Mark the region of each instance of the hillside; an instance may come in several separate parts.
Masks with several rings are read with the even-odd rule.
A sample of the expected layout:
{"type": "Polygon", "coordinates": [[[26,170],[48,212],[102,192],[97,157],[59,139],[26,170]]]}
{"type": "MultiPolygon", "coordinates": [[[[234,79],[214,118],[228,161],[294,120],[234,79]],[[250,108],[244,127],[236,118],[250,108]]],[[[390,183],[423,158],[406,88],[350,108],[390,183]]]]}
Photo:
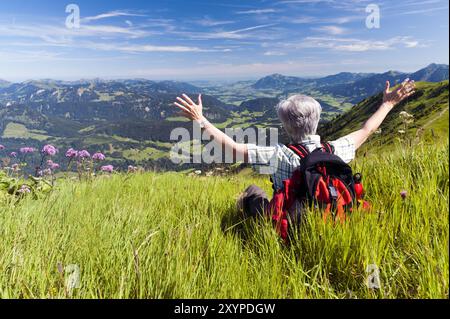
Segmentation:
{"type": "Polygon", "coordinates": [[[263,299],[308,298],[362,298],[438,298],[449,299],[449,226],[448,209],[449,205],[448,168],[449,148],[448,141],[384,153],[380,156],[369,158],[359,157],[351,165],[366,176],[365,185],[368,199],[373,205],[372,212],[354,211],[345,225],[323,222],[320,212],[310,211],[289,247],[281,243],[270,222],[245,221],[235,208],[235,198],[249,184],[256,184],[270,192],[268,177],[256,178],[239,175],[223,177],[198,177],[177,173],[116,174],[82,182],[61,179],[52,193],[37,199],[28,196],[15,205],[2,200],[3,191],[0,186],[0,224],[3,230],[0,242],[0,298],[44,299],[65,298],[136,299],[171,298],[259,298],[263,299]],[[367,284],[374,268],[379,270],[379,289],[368,289],[367,284]],[[79,271],[79,285],[67,287],[67,277],[76,266],[79,271]],[[407,195],[403,200],[400,194],[403,190],[407,195]]]}
{"type": "MultiPolygon", "coordinates": [[[[433,142],[444,138],[448,136],[449,128],[449,116],[448,112],[449,104],[449,81],[445,81],[438,83],[425,83],[421,82],[417,83],[417,93],[393,109],[381,126],[381,133],[372,136],[363,149],[384,147],[385,148],[391,146],[399,139],[415,142],[421,141],[426,142],[433,142]],[[414,116],[414,122],[410,123],[405,126],[400,116],[401,111],[405,111],[414,116]],[[398,133],[403,130],[406,133],[398,133]]],[[[338,116],[332,121],[321,126],[319,130],[322,136],[329,140],[338,138],[360,128],[363,124],[376,110],[382,102],[382,95],[378,94],[361,102],[353,107],[350,111],[338,116]]]]}
{"type": "MultiPolygon", "coordinates": [[[[137,162],[147,167],[172,165],[168,160],[164,160],[170,148],[170,133],[174,127],[191,127],[187,122],[179,117],[177,108],[172,105],[177,96],[185,92],[194,96],[201,90],[187,83],[168,81],[157,82],[145,80],[130,80],[108,81],[98,80],[67,82],[50,80],[30,81],[15,83],[0,89],[0,141],[8,147],[6,151],[11,152],[25,146],[40,148],[43,143],[51,143],[62,149],[74,148],[79,149],[87,149],[92,152],[101,151],[109,155],[116,166],[124,167],[137,162]]],[[[204,95],[205,113],[210,119],[218,123],[223,122],[230,117],[229,106],[210,95],[204,95]]]]}
{"type": "Polygon", "coordinates": [[[7,81],[0,79],[0,88],[6,87],[10,85],[11,83],[7,81]]]}

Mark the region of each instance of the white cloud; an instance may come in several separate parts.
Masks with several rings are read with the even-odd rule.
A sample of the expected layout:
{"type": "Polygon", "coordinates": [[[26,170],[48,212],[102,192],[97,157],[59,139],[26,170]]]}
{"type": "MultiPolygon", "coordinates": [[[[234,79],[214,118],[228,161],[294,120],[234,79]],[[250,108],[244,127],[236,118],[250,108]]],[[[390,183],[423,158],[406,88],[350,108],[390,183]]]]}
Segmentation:
{"type": "Polygon", "coordinates": [[[208,65],[203,63],[191,67],[169,68],[154,68],[134,70],[130,70],[131,74],[129,76],[139,77],[168,78],[191,78],[194,76],[197,78],[203,78],[214,77],[219,78],[242,77],[248,78],[251,77],[258,77],[273,73],[294,74],[317,74],[317,72],[323,72],[326,68],[334,65],[334,63],[326,63],[310,61],[287,61],[278,63],[259,63],[237,64],[215,63],[208,65]]]}
{"type": "Polygon", "coordinates": [[[240,14],[257,14],[274,13],[279,11],[275,9],[255,9],[253,10],[238,11],[235,13],[240,14]]]}
{"type": "Polygon", "coordinates": [[[263,54],[266,56],[282,56],[286,55],[286,53],[278,51],[267,51],[263,54]]]}
{"type": "Polygon", "coordinates": [[[125,36],[135,38],[144,37],[157,33],[136,28],[128,28],[110,25],[97,25],[81,24],[80,29],[69,29],[63,26],[55,25],[21,25],[16,24],[12,25],[0,25],[0,36],[9,37],[13,37],[34,38],[43,40],[50,43],[66,43],[73,42],[73,38],[94,37],[125,36]]]}
{"type": "Polygon", "coordinates": [[[381,51],[395,49],[396,47],[415,48],[424,46],[410,36],[398,36],[383,41],[381,40],[367,40],[351,38],[342,38],[320,37],[308,37],[304,39],[304,41],[298,44],[292,45],[297,48],[320,48],[341,51],[357,52],[374,51],[381,51]]]}
{"type": "Polygon", "coordinates": [[[424,9],[412,10],[408,11],[404,11],[397,14],[398,15],[409,15],[424,14],[431,13],[436,11],[440,11],[447,10],[448,12],[449,7],[447,6],[443,6],[441,7],[435,7],[424,9]]]}
{"type": "Polygon", "coordinates": [[[329,18],[322,18],[311,16],[302,16],[295,18],[285,17],[284,20],[291,23],[298,24],[344,24],[356,21],[363,21],[367,18],[366,17],[365,15],[350,15],[346,16],[337,17],[329,18]]]}
{"type": "Polygon", "coordinates": [[[327,25],[329,26],[325,26],[314,28],[312,29],[318,31],[327,33],[333,35],[341,35],[346,33],[347,31],[347,29],[337,26],[331,25],[327,25]]]}
{"type": "Polygon", "coordinates": [[[235,40],[246,39],[252,36],[247,32],[256,30],[271,27],[277,24],[265,24],[263,25],[259,25],[251,27],[241,29],[229,31],[224,31],[202,32],[174,32],[175,34],[179,34],[191,39],[201,40],[222,39],[230,39],[235,40]]]}
{"type": "Polygon", "coordinates": [[[86,22],[93,21],[110,18],[119,17],[125,17],[123,16],[132,17],[144,17],[147,15],[132,13],[124,11],[112,11],[110,12],[109,12],[101,14],[95,16],[91,16],[83,18],[82,21],[86,22]]]}
{"type": "Polygon", "coordinates": [[[215,20],[208,17],[204,17],[204,18],[199,20],[193,21],[199,25],[207,27],[211,27],[224,25],[236,23],[234,21],[228,20],[215,20]]]}

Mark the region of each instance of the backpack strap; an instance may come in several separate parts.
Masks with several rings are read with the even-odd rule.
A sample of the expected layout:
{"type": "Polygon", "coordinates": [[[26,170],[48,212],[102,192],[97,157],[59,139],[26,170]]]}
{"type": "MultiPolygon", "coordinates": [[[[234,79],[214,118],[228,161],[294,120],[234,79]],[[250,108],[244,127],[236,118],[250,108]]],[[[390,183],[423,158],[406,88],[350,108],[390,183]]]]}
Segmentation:
{"type": "Polygon", "coordinates": [[[334,146],[327,142],[325,142],[321,144],[324,151],[328,153],[333,154],[335,153],[335,149],[334,146]]]}
{"type": "Polygon", "coordinates": [[[303,159],[309,155],[310,153],[307,147],[303,144],[299,144],[293,145],[295,144],[290,144],[286,146],[291,150],[302,159],[303,159]]]}
{"type": "MultiPolygon", "coordinates": [[[[310,154],[310,153],[307,147],[303,144],[290,144],[286,146],[291,150],[297,155],[301,158],[303,159],[310,154]]],[[[323,151],[327,153],[334,154],[335,150],[334,146],[327,142],[325,142],[321,144],[322,148],[323,151]]]]}

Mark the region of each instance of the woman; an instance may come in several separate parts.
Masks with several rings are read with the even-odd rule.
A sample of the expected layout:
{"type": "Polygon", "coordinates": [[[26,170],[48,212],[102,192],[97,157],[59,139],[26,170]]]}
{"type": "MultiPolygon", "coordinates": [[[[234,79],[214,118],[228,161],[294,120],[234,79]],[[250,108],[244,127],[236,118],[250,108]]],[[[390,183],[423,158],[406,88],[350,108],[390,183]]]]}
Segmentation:
{"type": "MultiPolygon", "coordinates": [[[[226,149],[232,150],[237,158],[243,158],[245,162],[257,166],[270,166],[272,170],[272,177],[275,192],[283,187],[283,180],[290,178],[295,170],[300,167],[300,158],[282,143],[271,147],[263,147],[252,144],[246,144],[238,143],[218,129],[203,116],[202,107],[203,109],[201,94],[198,98],[198,104],[184,93],[181,97],[177,97],[178,102],[174,103],[181,111],[184,116],[196,122],[211,136],[226,149]]],[[[321,138],[316,133],[322,109],[319,103],[313,98],[303,95],[294,95],[278,104],[277,109],[278,116],[293,144],[304,144],[310,152],[317,148],[321,147],[321,138]]],[[[334,154],[342,158],[344,162],[349,163],[354,159],[356,150],[377,130],[388,114],[397,104],[415,92],[415,82],[407,79],[403,83],[391,91],[389,81],[386,82],[382,104],[378,109],[366,122],[361,129],[330,143],[334,148],[334,154]]],[[[247,215],[256,215],[267,200],[266,194],[256,186],[252,185],[244,193],[240,200],[240,206],[247,215]]]]}

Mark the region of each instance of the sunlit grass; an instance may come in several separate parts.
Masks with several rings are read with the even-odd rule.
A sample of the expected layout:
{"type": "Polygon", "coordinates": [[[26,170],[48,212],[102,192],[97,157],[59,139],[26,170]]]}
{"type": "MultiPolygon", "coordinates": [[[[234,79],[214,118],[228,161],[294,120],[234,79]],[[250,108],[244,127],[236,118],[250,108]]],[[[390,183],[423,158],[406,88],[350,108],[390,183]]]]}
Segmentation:
{"type": "Polygon", "coordinates": [[[448,140],[439,146],[419,147],[381,154],[377,157],[359,158],[353,164],[355,170],[363,173],[368,199],[373,205],[373,212],[355,212],[345,225],[324,224],[318,212],[309,214],[292,245],[288,247],[281,243],[270,224],[240,220],[235,209],[235,199],[246,186],[254,182],[269,192],[270,184],[267,179],[248,176],[216,177],[190,177],[177,173],[157,174],[117,175],[82,183],[64,180],[48,198],[39,200],[26,199],[17,205],[0,203],[0,298],[310,298],[448,298],[449,272],[449,207],[448,140]],[[81,286],[70,291],[66,286],[67,275],[59,271],[71,264],[79,265],[81,286]],[[368,265],[376,265],[380,271],[381,289],[369,289],[366,285],[368,265]],[[408,195],[404,201],[399,194],[403,189],[408,195]]]}

